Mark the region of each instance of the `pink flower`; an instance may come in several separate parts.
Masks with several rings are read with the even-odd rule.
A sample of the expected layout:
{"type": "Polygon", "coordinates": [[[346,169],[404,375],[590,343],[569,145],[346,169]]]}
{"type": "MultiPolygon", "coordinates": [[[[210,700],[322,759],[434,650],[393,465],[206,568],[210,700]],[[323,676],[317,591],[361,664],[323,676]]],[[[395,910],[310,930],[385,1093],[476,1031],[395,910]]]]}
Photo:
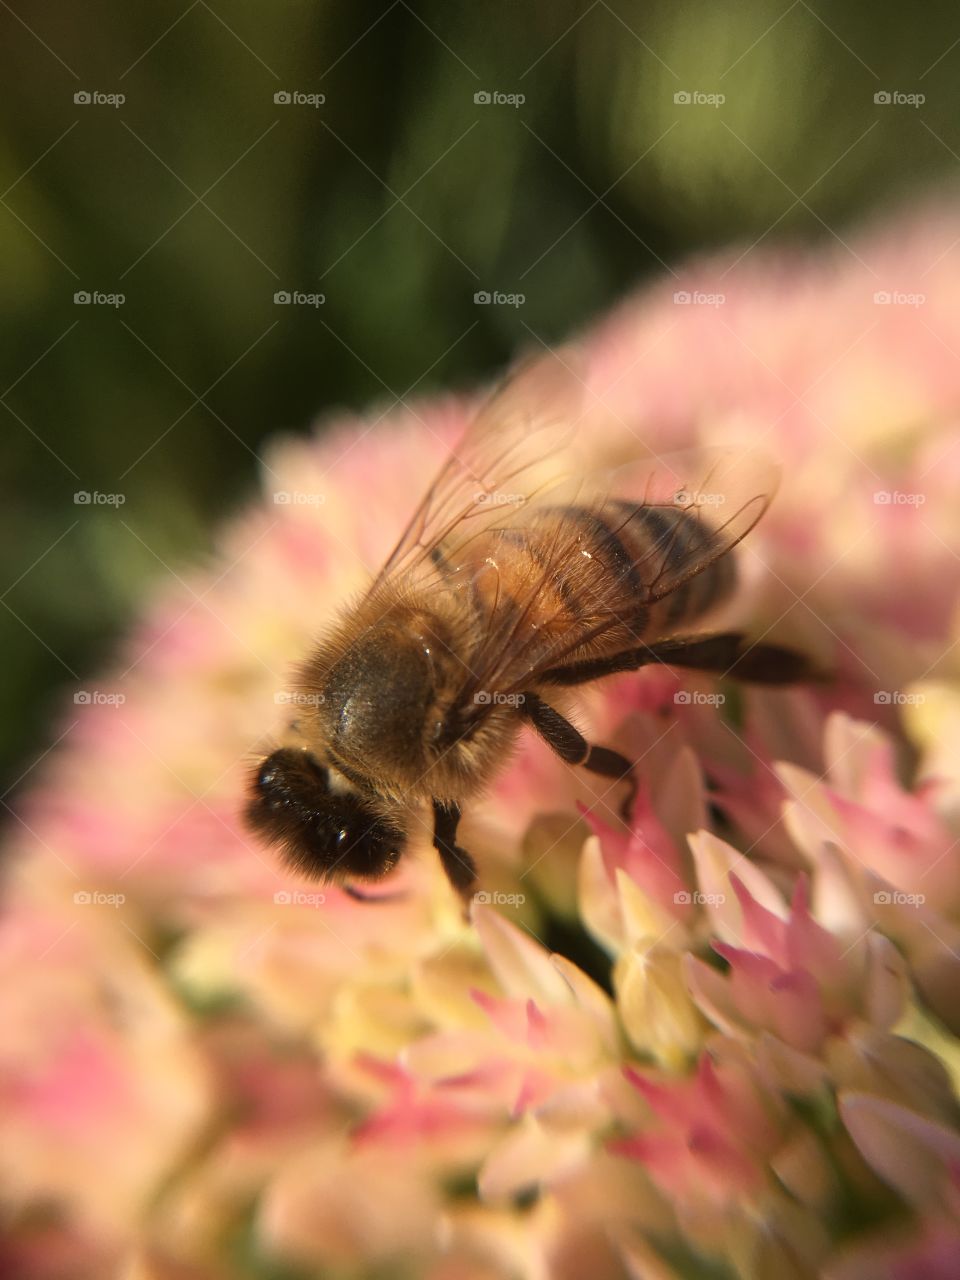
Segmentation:
{"type": "Polygon", "coordinates": [[[1,1157],[9,1224],[0,1267],[29,1280],[126,1274],[223,1279],[242,1239],[254,1258],[319,1274],[397,1272],[438,1280],[565,1275],[826,1275],[832,1280],[957,1274],[957,983],[960,978],[960,699],[954,623],[960,577],[957,434],[960,267],[953,207],[860,239],[855,259],[822,251],[707,261],[629,301],[581,340],[586,461],[604,466],[688,446],[750,440],[783,462],[779,496],[738,552],[742,589],[714,624],[803,649],[831,678],[799,689],[758,689],[661,667],[584,688],[574,716],[585,734],[636,760],[637,796],[626,824],[619,814],[625,788],[564,765],[533,735],[464,818],[461,837],[479,861],[483,897],[465,920],[424,834],[377,904],[296,877],[247,833],[239,818],[249,766],[286,720],[289,671],[388,553],[415,500],[470,418],[473,406],[457,398],[399,408],[382,421],[340,419],[314,441],[278,441],[265,460],[264,496],[223,529],[215,564],[162,588],[101,683],[112,698],[77,707],[12,826],[8,908],[0,927],[0,1089],[9,1118],[1,1157]],[[908,284],[925,272],[925,317],[873,302],[878,280],[908,284]],[[725,295],[722,311],[673,303],[684,286],[725,295]]]}
{"type": "Polygon", "coordinates": [[[706,1054],[701,1056],[695,1077],[676,1083],[660,1083],[631,1068],[627,1075],[648,1103],[658,1122],[650,1131],[615,1144],[619,1153],[640,1160],[664,1192],[672,1197],[701,1197],[724,1204],[757,1192],[766,1179],[769,1159],[779,1142],[782,1117],[776,1114],[777,1100],[771,1101],[734,1056],[718,1065],[706,1054]]]}

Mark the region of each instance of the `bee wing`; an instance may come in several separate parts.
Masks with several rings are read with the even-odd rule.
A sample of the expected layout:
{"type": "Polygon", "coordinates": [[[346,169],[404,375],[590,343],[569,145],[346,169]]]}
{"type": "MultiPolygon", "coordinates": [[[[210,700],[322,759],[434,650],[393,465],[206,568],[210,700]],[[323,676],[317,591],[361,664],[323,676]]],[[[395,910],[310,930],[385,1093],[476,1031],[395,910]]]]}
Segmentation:
{"type": "Polygon", "coordinates": [[[777,491],[780,469],[763,451],[719,447],[684,451],[643,462],[636,467],[621,468],[616,474],[613,493],[623,489],[619,500],[632,500],[642,508],[630,523],[646,526],[646,549],[634,566],[645,586],[644,603],[653,603],[674,592],[729,551],[746,536],[763,515],[777,491]],[[658,522],[655,515],[658,511],[669,518],[658,522]],[[635,496],[630,499],[626,485],[635,496]]]}
{"type": "Polygon", "coordinates": [[[388,577],[425,571],[434,574],[439,560],[448,565],[457,563],[469,543],[492,527],[511,521],[524,506],[543,498],[576,465],[565,453],[575,437],[584,389],[573,354],[560,350],[522,364],[488,399],[427,490],[410,521],[371,587],[372,592],[388,577]]]}
{"type": "MultiPolygon", "coordinates": [[[[683,587],[727,553],[755,526],[776,492],[779,469],[766,455],[753,451],[720,448],[686,451],[640,462],[602,476],[585,476],[568,492],[569,522],[557,521],[549,537],[536,542],[538,571],[516,592],[501,600],[496,592],[483,638],[470,664],[477,689],[515,692],[533,683],[544,670],[598,652],[590,646],[617,640],[624,650],[654,637],[643,634],[645,610],[683,587]],[[542,616],[545,595],[557,600],[558,588],[576,602],[563,611],[564,624],[554,640],[544,644],[543,627],[531,625],[531,617],[542,616]]],[[[514,533],[532,521],[528,536],[535,537],[536,506],[513,521],[514,533]]],[[[558,503],[559,493],[553,493],[550,506],[558,503]]]]}

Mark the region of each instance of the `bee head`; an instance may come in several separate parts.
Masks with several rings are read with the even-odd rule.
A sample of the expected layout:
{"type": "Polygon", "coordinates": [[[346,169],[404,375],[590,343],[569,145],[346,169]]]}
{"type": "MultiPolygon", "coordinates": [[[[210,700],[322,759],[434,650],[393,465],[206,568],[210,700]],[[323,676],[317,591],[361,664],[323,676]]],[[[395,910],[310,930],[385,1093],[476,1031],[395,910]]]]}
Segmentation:
{"type": "Polygon", "coordinates": [[[282,747],[263,759],[252,778],[245,818],[248,827],[266,841],[280,847],[287,862],[298,871],[315,879],[380,878],[393,869],[400,857],[407,839],[404,831],[370,806],[359,792],[331,790],[329,771],[305,750],[282,747]]]}

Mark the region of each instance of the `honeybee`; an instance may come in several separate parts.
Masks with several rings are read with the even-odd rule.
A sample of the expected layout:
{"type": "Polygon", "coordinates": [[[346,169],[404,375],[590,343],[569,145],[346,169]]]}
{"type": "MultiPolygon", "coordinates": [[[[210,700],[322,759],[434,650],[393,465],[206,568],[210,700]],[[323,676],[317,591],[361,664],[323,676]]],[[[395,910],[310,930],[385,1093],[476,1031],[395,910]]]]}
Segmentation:
{"type": "Polygon", "coordinates": [[[468,901],[477,882],[474,860],[456,841],[462,806],[480,794],[506,762],[522,725],[533,729],[563,761],[633,786],[632,762],[614,749],[589,743],[554,703],[566,689],[653,663],[709,671],[761,682],[789,682],[806,675],[804,659],[785,647],[751,642],[740,632],[691,635],[692,626],[732,592],[736,575],[732,550],[764,513],[776,489],[777,469],[757,457],[715,450],[656,458],[627,468],[634,494],[617,495],[616,475],[567,477],[563,462],[576,438],[579,381],[562,354],[551,354],[516,374],[482,409],[425,494],[386,563],[362,597],[345,609],[297,672],[298,739],[267,754],[252,776],[245,821],[258,836],[279,847],[291,867],[365,898],[355,881],[379,881],[398,865],[415,823],[432,810],[432,840],[452,887],[468,901]]]}

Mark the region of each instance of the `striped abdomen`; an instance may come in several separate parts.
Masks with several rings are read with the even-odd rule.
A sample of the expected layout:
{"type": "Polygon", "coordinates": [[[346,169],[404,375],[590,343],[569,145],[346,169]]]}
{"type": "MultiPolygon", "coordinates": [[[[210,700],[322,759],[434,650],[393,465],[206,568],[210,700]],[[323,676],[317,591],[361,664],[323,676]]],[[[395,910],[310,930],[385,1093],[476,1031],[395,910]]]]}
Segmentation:
{"type": "Polygon", "coordinates": [[[501,636],[509,630],[515,642],[534,663],[540,651],[560,650],[579,632],[592,654],[613,653],[687,628],[730,593],[735,577],[734,557],[720,553],[719,538],[700,511],[610,500],[601,506],[546,507],[530,513],[527,522],[491,532],[476,560],[475,601],[478,613],[494,613],[501,636]],[[680,584],[657,599],[672,581],[680,584]],[[599,628],[595,640],[589,635],[592,627],[599,628]]]}
{"type": "Polygon", "coordinates": [[[724,600],[732,592],[736,576],[734,557],[721,553],[717,532],[697,509],[614,502],[607,505],[623,520],[617,535],[632,556],[647,589],[656,589],[647,569],[652,562],[662,581],[685,577],[699,564],[710,562],[662,599],[651,613],[651,622],[658,631],[674,631],[697,620],[724,600]]]}

